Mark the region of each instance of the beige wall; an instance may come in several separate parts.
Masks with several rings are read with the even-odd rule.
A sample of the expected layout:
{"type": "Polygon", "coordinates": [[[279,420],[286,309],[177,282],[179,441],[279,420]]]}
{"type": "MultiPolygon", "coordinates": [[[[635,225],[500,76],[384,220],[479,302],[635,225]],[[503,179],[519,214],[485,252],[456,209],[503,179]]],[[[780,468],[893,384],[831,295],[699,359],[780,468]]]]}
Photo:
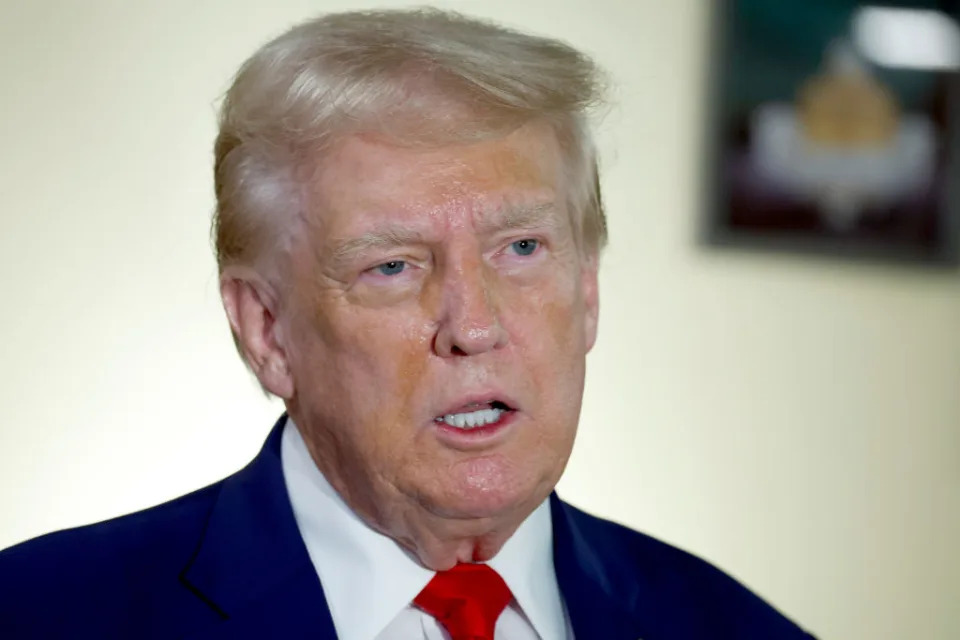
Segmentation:
{"type": "MultiPolygon", "coordinates": [[[[570,501],[683,546],[720,564],[825,639],[960,638],[960,279],[949,273],[704,251],[691,242],[701,193],[697,181],[708,1],[598,0],[575,2],[532,0],[465,0],[445,4],[568,39],[597,56],[619,82],[618,105],[601,129],[613,242],[604,263],[602,333],[590,365],[581,436],[560,490],[570,501]]],[[[218,302],[214,265],[207,244],[214,103],[236,65],[266,37],[312,13],[361,3],[296,0],[71,0],[0,0],[0,298],[0,363],[0,547],[52,529],[94,521],[169,498],[233,471],[254,454],[280,407],[263,399],[235,358],[218,302]]]]}

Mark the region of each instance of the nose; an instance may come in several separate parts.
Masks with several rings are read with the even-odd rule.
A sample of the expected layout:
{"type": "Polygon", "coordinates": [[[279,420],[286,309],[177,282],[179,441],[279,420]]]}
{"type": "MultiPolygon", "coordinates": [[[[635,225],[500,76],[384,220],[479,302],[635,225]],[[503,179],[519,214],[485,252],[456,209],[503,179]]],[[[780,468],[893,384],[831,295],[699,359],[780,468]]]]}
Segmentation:
{"type": "Polygon", "coordinates": [[[494,275],[487,273],[487,269],[481,260],[471,261],[449,266],[443,277],[441,315],[435,339],[435,350],[438,355],[446,358],[477,355],[503,347],[507,344],[507,333],[502,325],[493,283],[494,275]]]}

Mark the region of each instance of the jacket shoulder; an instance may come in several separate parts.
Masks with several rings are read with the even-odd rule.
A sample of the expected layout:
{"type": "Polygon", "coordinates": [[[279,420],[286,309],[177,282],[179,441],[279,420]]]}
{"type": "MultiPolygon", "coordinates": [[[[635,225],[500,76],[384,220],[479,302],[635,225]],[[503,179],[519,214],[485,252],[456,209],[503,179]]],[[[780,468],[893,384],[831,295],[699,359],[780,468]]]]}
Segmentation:
{"type": "Polygon", "coordinates": [[[603,576],[611,593],[630,594],[631,605],[663,617],[684,620],[684,625],[695,625],[711,632],[710,638],[756,638],[792,640],[808,640],[813,638],[776,609],[734,578],[706,560],[648,535],[609,520],[596,517],[569,505],[564,506],[581,539],[581,543],[590,549],[591,560],[603,576]]]}
{"type": "Polygon", "coordinates": [[[201,615],[204,608],[180,583],[179,575],[189,563],[223,482],[222,481],[170,501],[141,511],[97,523],[47,534],[27,541],[0,552],[0,637],[66,637],[65,631],[72,627],[100,630],[102,637],[121,637],[136,621],[159,620],[176,605],[201,615]]]}

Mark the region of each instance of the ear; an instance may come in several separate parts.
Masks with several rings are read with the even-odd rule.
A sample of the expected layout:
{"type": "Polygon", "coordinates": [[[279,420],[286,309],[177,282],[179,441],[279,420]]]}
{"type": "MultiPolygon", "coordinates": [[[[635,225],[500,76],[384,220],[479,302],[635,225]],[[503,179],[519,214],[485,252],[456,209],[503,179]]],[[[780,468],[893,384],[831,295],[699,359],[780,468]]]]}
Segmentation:
{"type": "Polygon", "coordinates": [[[598,273],[598,266],[599,256],[593,255],[584,259],[581,268],[581,285],[585,308],[585,317],[584,326],[586,351],[589,352],[593,347],[597,338],[599,306],[598,273]]]}
{"type": "Polygon", "coordinates": [[[290,367],[276,315],[278,308],[277,297],[272,287],[252,269],[241,267],[227,267],[220,276],[220,289],[222,301],[237,344],[246,362],[266,390],[283,399],[289,399],[293,396],[294,385],[290,367]]]}

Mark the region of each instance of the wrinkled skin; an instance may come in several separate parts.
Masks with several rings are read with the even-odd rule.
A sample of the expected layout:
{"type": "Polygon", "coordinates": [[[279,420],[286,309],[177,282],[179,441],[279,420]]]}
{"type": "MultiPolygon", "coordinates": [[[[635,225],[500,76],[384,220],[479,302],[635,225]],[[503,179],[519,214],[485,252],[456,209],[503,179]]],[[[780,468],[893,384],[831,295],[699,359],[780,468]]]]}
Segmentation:
{"type": "Polygon", "coordinates": [[[251,272],[223,272],[224,304],[254,370],[265,387],[283,397],[319,468],[347,502],[370,526],[394,538],[428,567],[439,571],[459,562],[492,558],[523,520],[555,487],[570,454],[579,417],[586,355],[595,340],[598,309],[596,259],[580,250],[564,201],[562,156],[551,128],[533,122],[502,138],[432,149],[395,146],[373,136],[348,136],[327,156],[311,189],[311,218],[293,246],[288,283],[282,295],[251,272]],[[498,399],[514,408],[510,424],[486,440],[464,441],[444,436],[434,419],[468,402],[498,399]]]}

